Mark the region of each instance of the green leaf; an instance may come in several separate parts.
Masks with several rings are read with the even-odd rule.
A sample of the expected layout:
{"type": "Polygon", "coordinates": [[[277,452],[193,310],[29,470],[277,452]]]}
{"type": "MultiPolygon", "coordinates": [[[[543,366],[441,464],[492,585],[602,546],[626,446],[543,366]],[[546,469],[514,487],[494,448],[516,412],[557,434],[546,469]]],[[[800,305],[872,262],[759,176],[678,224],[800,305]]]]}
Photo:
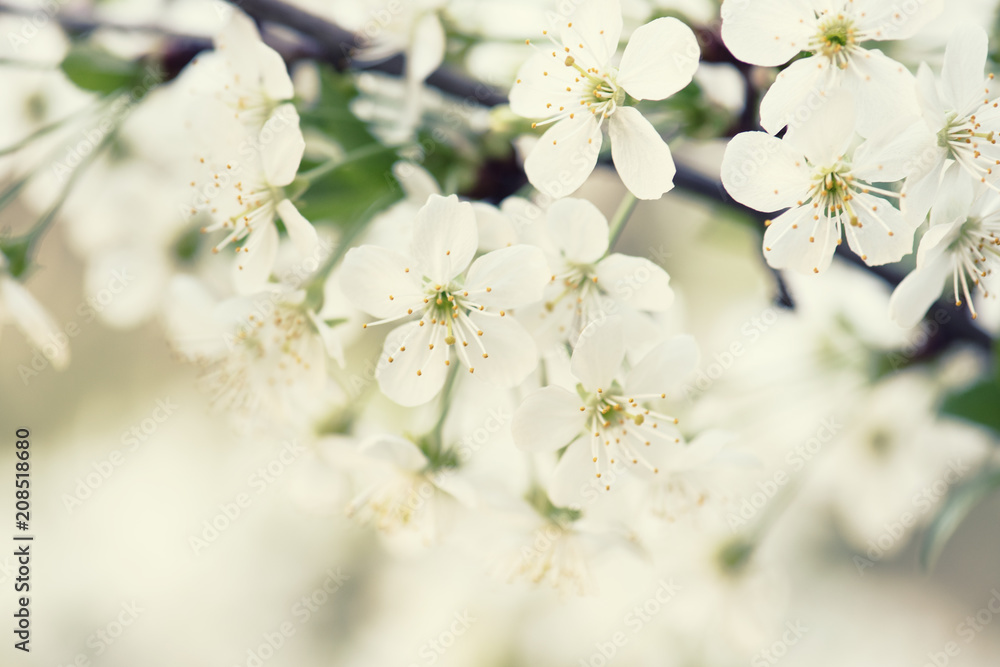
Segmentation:
{"type": "Polygon", "coordinates": [[[996,380],[989,380],[957,394],[953,394],[946,399],[942,408],[943,412],[987,427],[1000,434],[1000,383],[996,380]]]}
{"type": "Polygon", "coordinates": [[[111,53],[85,42],[78,42],[73,45],[59,67],[75,85],[85,90],[106,94],[130,87],[140,82],[144,71],[140,63],[119,58],[111,53]]]}
{"type": "Polygon", "coordinates": [[[925,570],[933,569],[949,540],[973,509],[1000,487],[1000,469],[991,469],[983,472],[973,479],[955,488],[948,497],[937,515],[924,534],[920,552],[920,563],[925,570]]]}

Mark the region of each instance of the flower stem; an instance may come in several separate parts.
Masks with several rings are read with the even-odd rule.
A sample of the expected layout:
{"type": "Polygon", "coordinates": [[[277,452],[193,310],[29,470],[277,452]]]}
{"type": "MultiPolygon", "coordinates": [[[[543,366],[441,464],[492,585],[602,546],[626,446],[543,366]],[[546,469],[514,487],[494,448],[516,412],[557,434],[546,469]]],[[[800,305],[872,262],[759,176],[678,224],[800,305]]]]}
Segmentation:
{"type": "Polygon", "coordinates": [[[397,150],[395,146],[386,146],[379,143],[373,143],[345,154],[331,158],[325,162],[312,169],[298,174],[295,179],[311,184],[317,179],[345,165],[368,158],[386,151],[397,150]]]}
{"type": "Polygon", "coordinates": [[[432,436],[430,439],[430,446],[434,448],[433,455],[428,457],[432,460],[438,460],[444,449],[443,436],[443,427],[450,410],[452,398],[460,364],[454,362],[449,368],[445,384],[441,392],[440,414],[436,423],[432,431],[432,436]]]}
{"type": "Polygon", "coordinates": [[[633,212],[638,201],[635,195],[629,191],[623,198],[612,220],[609,225],[609,250],[613,249],[624,231],[625,227],[633,212]]]}

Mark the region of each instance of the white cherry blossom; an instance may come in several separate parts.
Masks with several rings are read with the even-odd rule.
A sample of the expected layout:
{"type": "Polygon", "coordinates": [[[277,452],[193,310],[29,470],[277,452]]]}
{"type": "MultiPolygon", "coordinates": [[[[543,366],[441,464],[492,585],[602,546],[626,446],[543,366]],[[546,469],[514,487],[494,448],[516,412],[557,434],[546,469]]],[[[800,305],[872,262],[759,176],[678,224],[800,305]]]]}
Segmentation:
{"type": "Polygon", "coordinates": [[[308,417],[315,404],[321,403],[327,380],[328,358],[343,366],[343,353],[336,335],[307,302],[305,291],[273,283],[257,294],[217,300],[199,280],[181,275],[172,279],[165,308],[166,329],[173,347],[183,358],[202,365],[204,370],[199,379],[202,387],[210,395],[213,406],[249,418],[265,415],[285,422],[308,417]]]}
{"type": "Polygon", "coordinates": [[[911,128],[900,129],[897,142],[919,142],[920,149],[907,183],[909,213],[915,222],[922,221],[940,193],[952,192],[959,180],[970,179],[995,188],[1000,175],[1000,148],[997,143],[1000,126],[999,100],[993,75],[984,73],[989,46],[987,33],[979,26],[968,26],[953,35],[947,46],[940,79],[935,78],[929,66],[921,64],[917,76],[921,115],[911,128]]]}
{"type": "Polygon", "coordinates": [[[675,18],[661,18],[635,29],[619,62],[616,56],[622,28],[620,0],[585,0],[558,28],[558,39],[554,38],[522,66],[510,93],[511,109],[520,116],[540,120],[536,126],[551,125],[525,159],[525,171],[531,184],[550,197],[567,196],[579,188],[595,168],[602,143],[602,127],[607,120],[614,164],[624,184],[640,199],[656,199],[672,188],[675,168],[670,149],[650,122],[631,105],[631,101],[665,99],[688,85],[697,69],[700,51],[692,30],[675,18]]]}
{"type": "Polygon", "coordinates": [[[340,284],[345,295],[359,308],[380,319],[377,324],[412,319],[393,330],[387,337],[376,375],[383,393],[401,405],[414,406],[429,402],[443,387],[454,355],[472,373],[494,384],[510,387],[522,381],[537,365],[537,349],[530,336],[508,311],[538,301],[550,276],[542,252],[536,247],[518,245],[497,250],[472,261],[479,243],[474,208],[454,197],[431,196],[416,218],[410,255],[374,246],[353,247],[346,255],[340,284]]]}
{"type": "Polygon", "coordinates": [[[747,132],[736,136],[727,148],[722,167],[722,181],[730,195],[739,202],[762,212],[787,210],[768,223],[763,242],[765,257],[772,268],[789,268],[801,273],[819,273],[830,265],[835,250],[845,233],[851,249],[871,266],[895,262],[911,252],[915,228],[891,202],[905,204],[906,195],[871,185],[875,183],[892,183],[903,179],[912,154],[891,145],[870,140],[855,148],[854,109],[850,95],[830,100],[820,107],[806,123],[792,129],[780,140],[762,132],[747,132]]]}
{"type": "MultiPolygon", "coordinates": [[[[551,281],[546,290],[544,302],[522,314],[521,318],[540,342],[550,344],[562,342],[575,343],[588,324],[611,315],[620,315],[630,325],[643,314],[664,312],[673,304],[674,295],[669,283],[670,277],[662,268],[645,258],[609,252],[609,228],[607,220],[594,204],[583,199],[565,198],[554,202],[547,210],[542,224],[532,226],[533,235],[525,226],[522,237],[538,245],[545,251],[552,274],[551,281]]],[[[644,327],[627,325],[626,343],[639,343],[630,334],[644,327]]],[[[514,207],[512,202],[505,202],[508,211],[514,207]]]]}
{"type": "Polygon", "coordinates": [[[853,92],[858,106],[858,130],[865,137],[916,109],[913,75],[904,66],[875,49],[862,47],[865,42],[906,39],[941,12],[944,0],[925,0],[905,7],[883,0],[726,0],[722,7],[722,37],[727,47],[740,60],[759,66],[780,66],[804,51],[813,55],[795,61],[781,73],[761,102],[761,125],[772,135],[810,109],[810,101],[831,96],[842,90],[853,92]]]}
{"type": "Polygon", "coordinates": [[[512,432],[516,445],[528,451],[553,451],[567,446],[551,479],[548,496],[559,506],[580,505],[582,492],[596,476],[607,491],[611,489],[606,473],[623,462],[656,474],[681,446],[682,436],[676,426],[678,419],[646,406],[649,401],[664,398],[697,367],[698,351],[693,337],[679,336],[657,346],[624,375],[620,372],[626,353],[621,318],[591,323],[582,333],[572,356],[571,371],[579,383],[575,393],[559,386],[548,386],[529,394],[513,416],[512,432]]]}
{"type": "Polygon", "coordinates": [[[241,293],[250,294],[263,289],[274,267],[278,249],[279,235],[274,221],[280,218],[288,234],[301,256],[308,257],[317,250],[318,236],[313,226],[298,210],[284,190],[295,179],[305,148],[305,142],[299,124],[299,116],[293,104],[285,104],[275,110],[261,131],[262,142],[237,144],[225,142],[198,159],[203,175],[190,183],[196,195],[189,212],[192,216],[204,211],[212,221],[201,229],[204,233],[225,232],[225,236],[212,248],[216,253],[234,243],[237,256],[233,271],[233,281],[241,293]]]}
{"type": "Polygon", "coordinates": [[[942,287],[950,285],[956,307],[967,305],[973,318],[978,317],[973,298],[977,290],[984,297],[991,297],[996,281],[994,271],[1000,264],[1000,193],[986,188],[974,201],[972,188],[966,183],[960,183],[931,211],[931,227],[921,240],[917,255],[916,269],[903,280],[893,293],[889,306],[890,315],[897,324],[904,327],[915,326],[942,293],[942,287]]]}

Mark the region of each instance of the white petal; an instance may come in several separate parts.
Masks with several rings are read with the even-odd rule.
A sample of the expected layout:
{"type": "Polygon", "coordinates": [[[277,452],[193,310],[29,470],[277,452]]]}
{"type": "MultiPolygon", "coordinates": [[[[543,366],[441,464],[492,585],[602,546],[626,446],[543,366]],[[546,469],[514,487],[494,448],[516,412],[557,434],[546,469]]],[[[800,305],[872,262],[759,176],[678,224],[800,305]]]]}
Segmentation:
{"type": "Polygon", "coordinates": [[[639,199],[651,200],[658,199],[666,192],[673,188],[673,180],[676,170],[669,147],[655,129],[636,108],[624,107],[618,109],[611,117],[609,123],[609,137],[611,141],[613,161],[621,179],[628,189],[639,199]]]}
{"type": "Polygon", "coordinates": [[[413,255],[426,275],[433,281],[446,285],[468,266],[476,252],[478,245],[478,235],[475,214],[471,205],[466,202],[460,202],[454,194],[444,198],[433,194],[417,214],[414,230],[413,255]]]}
{"type": "Polygon", "coordinates": [[[916,171],[921,170],[923,163],[936,161],[940,154],[940,148],[937,144],[937,137],[931,132],[923,118],[915,116],[900,118],[891,127],[862,143],[854,152],[852,163],[852,174],[859,179],[873,183],[879,182],[886,183],[895,182],[909,176],[916,171]]]}
{"type": "Polygon", "coordinates": [[[284,199],[276,207],[277,213],[284,224],[290,238],[301,256],[305,258],[313,256],[319,246],[318,235],[312,224],[301,214],[290,200],[284,199]]]}
{"type": "Polygon", "coordinates": [[[901,212],[885,200],[870,194],[859,193],[854,196],[851,203],[859,222],[859,226],[847,225],[845,235],[852,249],[871,267],[896,262],[912,252],[915,229],[903,216],[901,212]]]}
{"type": "Polygon", "coordinates": [[[745,132],[734,137],[727,146],[721,169],[722,182],[728,193],[737,201],[756,210],[767,212],[782,210],[794,204],[808,193],[811,185],[811,173],[802,152],[795,150],[785,142],[762,132],[745,132]]]}
{"type": "Polygon", "coordinates": [[[417,310],[421,306],[424,295],[421,282],[411,259],[393,250],[372,246],[362,246],[349,249],[343,261],[343,269],[340,273],[340,284],[343,294],[358,308],[378,318],[392,318],[405,315],[409,309],[417,310]]]}
{"type": "Polygon", "coordinates": [[[299,124],[300,118],[293,104],[286,104],[277,108],[261,131],[259,139],[261,146],[261,158],[267,182],[271,185],[282,186],[289,184],[295,178],[305,150],[305,141],[299,124]]]}
{"type": "Polygon", "coordinates": [[[518,236],[513,221],[496,207],[482,202],[473,202],[477,226],[479,249],[486,252],[518,244],[518,236]]]}
{"type": "Polygon", "coordinates": [[[697,39],[690,28],[676,18],[659,18],[636,29],[631,36],[619,66],[618,83],[633,97],[640,100],[662,100],[687,86],[691,81],[697,68],[701,54],[697,39]]]}
{"type": "Polygon", "coordinates": [[[254,46],[256,58],[256,63],[259,68],[261,85],[265,95],[272,101],[290,100],[294,95],[294,87],[285,62],[281,55],[266,45],[261,43],[254,46]]]}
{"type": "Polygon", "coordinates": [[[952,261],[950,255],[941,252],[929,263],[916,269],[903,279],[893,292],[889,304],[889,314],[892,320],[901,327],[909,328],[917,325],[929,309],[941,295],[946,281],[952,270],[952,261]]]}
{"type": "Polygon", "coordinates": [[[571,371],[589,392],[595,392],[599,389],[606,390],[610,388],[613,380],[620,370],[625,354],[625,349],[621,318],[615,317],[608,317],[591,323],[585,328],[576,342],[571,361],[571,371]]]}
{"type": "Polygon", "coordinates": [[[513,415],[511,429],[513,441],[519,448],[529,451],[550,451],[566,446],[586,429],[585,416],[579,409],[584,405],[578,396],[560,387],[550,386],[535,391],[528,395],[513,415]]]}
{"type": "Polygon", "coordinates": [[[722,24],[721,35],[726,46],[737,58],[745,62],[762,66],[777,66],[785,63],[800,52],[806,49],[815,29],[815,14],[805,5],[784,0],[725,0],[721,8],[722,24]]]}
{"type": "Polygon", "coordinates": [[[814,167],[828,166],[839,160],[849,149],[856,137],[856,106],[852,95],[845,91],[839,91],[831,97],[822,98],[818,104],[806,107],[811,113],[796,118],[789,126],[785,139],[788,144],[804,154],[814,167]]]}
{"type": "Polygon", "coordinates": [[[62,370],[68,365],[70,359],[69,340],[60,330],[56,322],[28,290],[15,280],[3,275],[0,279],[0,300],[8,316],[22,332],[28,341],[45,355],[55,369],[62,370]]]}
{"type": "Polygon", "coordinates": [[[667,392],[685,382],[697,368],[699,363],[699,348],[693,337],[684,335],[675,337],[659,345],[652,350],[637,364],[630,371],[624,381],[624,390],[630,395],[654,394],[667,392]]]}
{"type": "Polygon", "coordinates": [[[969,24],[960,28],[952,35],[947,46],[941,77],[945,95],[951,109],[963,113],[983,101],[985,75],[984,71],[989,48],[988,37],[983,27],[969,24]]]}
{"type": "Polygon", "coordinates": [[[444,58],[446,42],[444,30],[436,13],[425,13],[417,22],[413,29],[410,39],[410,47],[407,54],[407,77],[416,81],[422,81],[441,65],[444,58]]]}
{"type": "Polygon", "coordinates": [[[920,0],[914,3],[899,3],[882,0],[853,0],[855,15],[861,17],[858,26],[858,30],[875,33],[874,40],[899,40],[911,38],[923,27],[940,15],[944,7],[944,0],[920,0]]]}
{"type": "MultiPolygon", "coordinates": [[[[500,387],[512,387],[518,385],[538,366],[538,351],[530,334],[511,316],[493,316],[474,312],[469,316],[473,323],[483,334],[470,341],[465,351],[470,358],[470,367],[475,369],[474,375],[485,381],[500,387]]],[[[461,338],[455,345],[461,345],[461,338]]]]}
{"type": "Polygon", "coordinates": [[[794,124],[799,125],[807,121],[816,111],[824,106],[833,96],[839,71],[832,68],[826,58],[815,56],[796,61],[781,72],[760,102],[760,125],[771,134],[775,134],[787,125],[794,124]]]}
{"type": "Polygon", "coordinates": [[[418,472],[424,469],[428,464],[428,459],[414,443],[401,437],[387,434],[381,434],[365,440],[358,447],[358,452],[372,459],[378,460],[409,471],[418,472]]]}
{"type": "Polygon", "coordinates": [[[852,59],[852,66],[843,78],[843,86],[854,93],[857,109],[857,132],[866,137],[873,136],[887,127],[894,126],[898,118],[908,116],[918,107],[916,79],[906,67],[886,56],[880,50],[869,50],[852,59]]]}
{"type": "MultiPolygon", "coordinates": [[[[594,489],[604,492],[606,482],[596,478],[596,467],[593,461],[592,446],[589,435],[585,434],[564,452],[550,478],[548,492],[549,498],[557,507],[581,508],[593,501],[594,489]]],[[[604,457],[604,446],[598,450],[599,457],[604,457]]]]}
{"type": "Polygon", "coordinates": [[[326,355],[335,360],[342,369],[345,364],[345,360],[343,346],[339,334],[316,314],[311,309],[307,313],[322,341],[326,355]]]}
{"type": "Polygon", "coordinates": [[[561,42],[570,49],[573,56],[580,60],[584,69],[595,67],[602,69],[617,51],[623,24],[620,0],[588,0],[581,3],[569,18],[560,25],[561,42]],[[581,43],[584,49],[578,48],[581,43]]]}
{"type": "Polygon", "coordinates": [[[386,339],[376,373],[377,380],[382,391],[388,398],[405,407],[413,407],[427,403],[439,393],[444,384],[450,367],[444,363],[449,359],[450,348],[444,341],[446,334],[444,327],[427,323],[411,322],[394,329],[386,339]]]}
{"type": "Polygon", "coordinates": [[[607,220],[597,207],[589,201],[575,198],[566,198],[554,202],[547,211],[546,226],[550,236],[554,241],[562,257],[574,264],[592,264],[604,256],[608,249],[609,241],[609,228],[607,220]]]}
{"type": "Polygon", "coordinates": [[[555,199],[572,194],[587,180],[596,165],[603,139],[599,123],[593,114],[584,112],[571,119],[565,119],[556,123],[544,133],[525,160],[524,168],[529,181],[539,191],[555,199]]]}
{"type": "Polygon", "coordinates": [[[922,62],[919,67],[916,77],[917,83],[917,95],[921,110],[930,128],[944,128],[946,121],[945,115],[946,111],[945,106],[941,99],[936,78],[931,69],[926,63],[922,62]]]}
{"type": "Polygon", "coordinates": [[[393,175],[400,184],[406,194],[407,199],[419,205],[423,205],[432,194],[441,195],[440,188],[433,176],[418,164],[406,161],[400,161],[393,165],[393,175]]]}
{"type": "Polygon", "coordinates": [[[663,312],[673,303],[674,295],[669,285],[669,275],[660,267],[646,258],[636,257],[615,253],[597,263],[596,272],[599,286],[614,298],[635,309],[652,312],[663,312]]]}
{"type": "Polygon", "coordinates": [[[814,220],[814,210],[811,205],[791,209],[772,221],[765,232],[763,244],[765,258],[771,267],[779,269],[787,268],[803,274],[810,274],[822,272],[831,264],[836,247],[838,236],[835,224],[821,215],[819,221],[814,220]]]}
{"type": "Polygon", "coordinates": [[[520,67],[509,95],[510,109],[516,114],[529,119],[540,119],[552,117],[562,112],[579,106],[580,93],[565,90],[575,86],[578,71],[565,65],[565,53],[562,57],[550,50],[543,50],[536,53],[520,67]]]}
{"type": "Polygon", "coordinates": [[[262,290],[268,281],[274,266],[278,251],[279,241],[277,230],[272,221],[260,221],[259,225],[245,240],[245,245],[238,251],[233,270],[233,279],[237,292],[244,295],[251,294],[262,290]]]}
{"type": "Polygon", "coordinates": [[[499,249],[482,256],[473,263],[468,272],[465,287],[473,301],[491,308],[514,308],[535,303],[542,299],[544,288],[549,284],[551,277],[544,255],[540,249],[534,246],[520,244],[513,246],[499,249]]]}

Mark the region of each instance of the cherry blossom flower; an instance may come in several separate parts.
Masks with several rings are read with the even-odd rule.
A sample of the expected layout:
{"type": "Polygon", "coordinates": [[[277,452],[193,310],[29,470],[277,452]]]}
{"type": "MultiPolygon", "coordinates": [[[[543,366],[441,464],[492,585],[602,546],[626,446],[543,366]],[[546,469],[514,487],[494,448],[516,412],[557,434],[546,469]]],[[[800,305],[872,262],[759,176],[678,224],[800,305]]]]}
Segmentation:
{"type": "Polygon", "coordinates": [[[541,49],[521,67],[510,94],[511,111],[523,117],[540,120],[536,126],[551,125],[525,159],[525,171],[530,182],[543,193],[556,198],[570,194],[581,186],[595,167],[602,143],[602,127],[607,119],[614,163],[625,185],[640,199],[656,199],[672,188],[676,169],[669,148],[649,121],[631,105],[632,101],[665,99],[689,84],[697,68],[700,51],[692,30],[675,18],[661,18],[636,29],[619,61],[615,58],[623,25],[619,0],[585,0],[559,27],[559,39],[551,38],[551,47],[541,49]]]}
{"type": "Polygon", "coordinates": [[[401,437],[390,435],[376,435],[368,438],[360,444],[352,466],[361,489],[350,502],[346,510],[348,515],[388,535],[394,535],[406,531],[418,537],[425,546],[439,540],[458,506],[475,504],[474,493],[451,469],[436,469],[417,445],[401,437]]]}
{"type": "Polygon", "coordinates": [[[215,51],[193,62],[199,77],[205,77],[204,84],[230,111],[232,115],[253,134],[259,132],[280,106],[294,97],[294,86],[283,59],[276,51],[264,44],[253,20],[240,11],[233,11],[229,22],[215,39],[215,51]]]}
{"type": "Polygon", "coordinates": [[[523,380],[537,365],[537,349],[530,336],[507,310],[539,301],[550,276],[541,250],[524,244],[493,251],[472,262],[479,241],[473,206],[454,197],[431,196],[416,217],[410,256],[374,245],[352,248],[345,257],[341,283],[344,294],[359,308],[378,318],[378,324],[419,317],[394,329],[387,337],[376,375],[383,393],[401,405],[414,406],[429,402],[444,385],[453,353],[470,372],[501,386],[512,386],[523,380]]]}
{"type": "Polygon", "coordinates": [[[609,225],[603,214],[589,201],[573,198],[567,198],[555,201],[545,213],[544,224],[532,226],[533,235],[526,226],[521,238],[539,245],[546,253],[552,276],[543,304],[532,308],[519,316],[542,343],[568,342],[574,344],[588,324],[612,315],[621,316],[626,322],[628,344],[639,343],[630,335],[646,328],[635,322],[642,314],[664,312],[673,303],[674,295],[669,285],[670,277],[662,268],[645,258],[609,252],[609,225]]]}
{"type": "Polygon", "coordinates": [[[772,268],[789,268],[802,273],[819,273],[830,265],[835,250],[845,233],[852,249],[870,266],[895,262],[911,252],[915,228],[890,201],[905,203],[905,195],[878,187],[871,183],[892,183],[903,179],[912,153],[872,139],[851,150],[855,140],[853,103],[849,95],[830,100],[818,109],[808,122],[791,129],[781,141],[761,131],[738,134],[727,147],[722,167],[722,180],[728,192],[738,201],[757,210],[767,212],[789,209],[768,223],[763,242],[765,257],[772,268]]]}
{"type": "Polygon", "coordinates": [[[549,496],[557,506],[579,505],[582,491],[595,475],[607,491],[611,488],[605,476],[616,464],[629,463],[656,474],[681,446],[681,433],[676,427],[677,419],[646,406],[647,401],[664,398],[694,370],[698,362],[698,350],[692,337],[679,336],[654,348],[619,381],[621,367],[626,353],[621,318],[610,318],[590,324],[583,332],[572,356],[571,371],[579,382],[576,395],[561,386],[548,386],[529,394],[513,416],[512,433],[518,447],[530,451],[551,451],[566,447],[550,482],[549,496]]]}
{"type": "Polygon", "coordinates": [[[931,211],[931,227],[921,240],[917,255],[916,269],[903,280],[893,293],[889,306],[890,317],[900,326],[909,327],[916,325],[942,293],[942,287],[950,282],[956,307],[966,304],[974,319],[978,315],[972,298],[977,290],[985,297],[990,296],[995,281],[994,268],[1000,264],[1000,193],[987,189],[974,200],[972,189],[968,183],[960,183],[931,211]]]}
{"type": "Polygon", "coordinates": [[[262,290],[275,266],[279,237],[274,221],[280,218],[301,256],[308,257],[317,249],[318,237],[313,226],[299,211],[285,193],[285,188],[295,179],[305,148],[305,143],[299,124],[299,116],[293,104],[286,104],[276,109],[260,133],[267,140],[255,145],[242,143],[239,151],[227,141],[198,161],[205,175],[189,184],[197,193],[189,214],[207,213],[212,221],[201,230],[206,233],[222,231],[226,234],[213,248],[216,253],[233,243],[239,260],[234,264],[233,280],[238,290],[245,295],[262,290]]]}
{"type": "Polygon", "coordinates": [[[927,64],[921,64],[917,77],[921,115],[911,127],[900,129],[897,142],[919,142],[919,159],[915,161],[907,182],[909,213],[915,222],[922,222],[940,192],[951,192],[959,180],[969,178],[994,188],[1000,174],[1000,147],[996,144],[1000,130],[1000,113],[993,75],[986,76],[984,72],[988,49],[988,35],[979,26],[970,26],[955,33],[947,45],[940,81],[936,79],[927,64]]]}
{"type": "Polygon", "coordinates": [[[307,302],[305,291],[273,283],[259,293],[216,301],[201,282],[188,276],[175,276],[170,285],[165,312],[166,325],[173,347],[184,358],[202,365],[204,370],[199,379],[202,388],[210,394],[213,406],[243,416],[267,415],[282,420],[296,420],[308,416],[312,405],[319,402],[327,382],[328,358],[342,366],[344,361],[338,337],[307,302]]]}
{"type": "Polygon", "coordinates": [[[782,65],[804,51],[813,55],[795,61],[781,73],[762,101],[760,111],[761,125],[773,135],[812,107],[809,101],[833,96],[839,89],[853,92],[858,106],[858,130],[865,137],[903,116],[909,115],[916,107],[913,75],[906,68],[877,50],[861,46],[864,42],[906,39],[934,18],[942,9],[944,0],[926,0],[901,10],[898,4],[875,0],[725,0],[722,9],[722,38],[736,58],[761,67],[782,65]]]}

